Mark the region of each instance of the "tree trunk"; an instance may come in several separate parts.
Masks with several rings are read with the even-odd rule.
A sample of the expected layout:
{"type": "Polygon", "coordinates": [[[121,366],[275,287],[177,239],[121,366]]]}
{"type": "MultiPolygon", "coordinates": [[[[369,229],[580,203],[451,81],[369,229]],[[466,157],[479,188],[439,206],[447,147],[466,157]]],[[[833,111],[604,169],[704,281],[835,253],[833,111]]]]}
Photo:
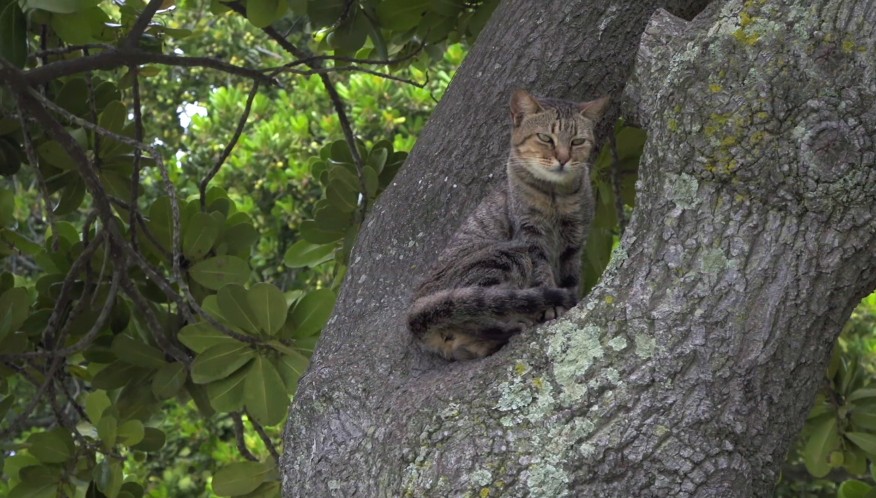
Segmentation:
{"type": "Polygon", "coordinates": [[[716,2],[690,23],[658,11],[650,20],[636,58],[638,38],[653,10],[666,2],[630,1],[585,2],[508,0],[501,5],[461,69],[393,187],[381,197],[360,236],[338,304],[296,397],[287,427],[283,467],[285,496],[769,496],[791,440],[801,428],[837,333],[859,299],[876,286],[876,146],[876,14],[868,1],[753,0],[716,2]],[[448,364],[421,354],[413,344],[403,322],[412,287],[455,228],[502,173],[508,133],[506,101],[512,87],[530,88],[537,94],[584,99],[618,91],[628,79],[626,114],[648,129],[634,217],[599,286],[562,319],[518,336],[496,354],[483,360],[448,364]]]}

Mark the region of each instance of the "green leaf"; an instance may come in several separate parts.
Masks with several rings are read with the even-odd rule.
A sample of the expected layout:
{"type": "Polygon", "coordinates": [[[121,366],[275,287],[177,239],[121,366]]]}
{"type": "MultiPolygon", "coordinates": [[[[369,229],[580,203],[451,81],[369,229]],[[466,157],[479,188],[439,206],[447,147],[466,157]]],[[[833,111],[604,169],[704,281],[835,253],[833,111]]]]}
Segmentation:
{"type": "Polygon", "coordinates": [[[315,26],[319,27],[330,26],[336,23],[345,10],[345,0],[307,0],[307,15],[315,26]]]}
{"type": "Polygon", "coordinates": [[[0,338],[11,332],[18,330],[28,317],[31,303],[31,299],[26,289],[21,287],[17,287],[8,290],[0,295],[0,327],[0,338]]]}
{"type": "Polygon", "coordinates": [[[122,463],[110,458],[106,458],[95,468],[94,475],[94,479],[99,490],[103,492],[107,497],[112,498],[118,495],[123,483],[122,463]]]}
{"type": "Polygon", "coordinates": [[[346,211],[338,209],[326,200],[325,204],[321,202],[316,205],[314,220],[319,228],[326,231],[346,231],[353,223],[353,215],[351,211],[346,211]]]}
{"type": "Polygon", "coordinates": [[[852,479],[843,482],[839,487],[837,491],[837,498],[867,498],[867,494],[873,490],[874,488],[868,484],[862,481],[852,479]]]}
{"type": "Polygon", "coordinates": [[[288,308],[284,294],[274,285],[267,283],[259,283],[252,287],[246,294],[246,296],[249,307],[253,312],[260,329],[268,334],[273,335],[282,327],[286,319],[288,308]]]}
{"type": "Polygon", "coordinates": [[[872,458],[876,457],[876,435],[862,432],[846,432],[844,436],[868,454],[872,458]]]}
{"type": "Polygon", "coordinates": [[[305,373],[309,363],[309,359],[304,354],[293,351],[278,357],[275,362],[275,366],[285,385],[287,394],[292,395],[296,392],[299,379],[305,373]]]}
{"type": "Polygon", "coordinates": [[[112,404],[105,391],[100,390],[87,393],[84,397],[85,410],[88,417],[92,424],[96,425],[100,420],[105,410],[112,404]]]}
{"type": "Polygon", "coordinates": [[[178,334],[179,341],[189,348],[197,353],[201,353],[210,347],[222,344],[240,344],[240,343],[224,334],[206,322],[200,322],[184,326],[178,334]]]}
{"type": "Polygon", "coordinates": [[[212,482],[213,491],[220,496],[233,496],[244,495],[253,491],[270,475],[272,469],[268,466],[259,462],[236,462],[223,467],[216,472],[213,477],[212,482]]]}
{"type": "Polygon", "coordinates": [[[122,133],[128,113],[127,107],[120,101],[116,100],[108,103],[98,117],[98,122],[100,126],[114,133],[122,133]]]}
{"type": "Polygon", "coordinates": [[[260,235],[253,226],[251,222],[235,224],[226,228],[221,238],[222,241],[227,244],[227,252],[232,255],[248,257],[253,244],[258,240],[260,235]]]}
{"type": "Polygon", "coordinates": [[[301,234],[304,239],[314,244],[329,244],[337,241],[343,238],[345,230],[327,229],[321,226],[314,220],[306,220],[302,222],[300,229],[301,234]]]}
{"type": "Polygon", "coordinates": [[[78,177],[72,179],[62,190],[61,197],[58,204],[53,208],[53,213],[58,216],[62,216],[73,212],[79,208],[85,198],[86,190],[84,182],[78,177]]]}
{"type": "Polygon", "coordinates": [[[198,262],[190,268],[189,273],[194,280],[208,289],[213,290],[217,290],[224,285],[233,283],[242,284],[246,283],[250,275],[250,270],[247,262],[239,257],[225,255],[211,258],[198,262]]]}
{"type": "Polygon", "coordinates": [[[274,425],[282,421],[286,414],[289,402],[288,396],[280,395],[286,391],[284,383],[276,369],[270,361],[260,356],[256,356],[255,361],[246,376],[244,390],[244,399],[248,413],[263,425],[274,425]]]}
{"type": "Polygon", "coordinates": [[[352,53],[361,48],[364,44],[368,35],[369,27],[367,19],[358,6],[354,6],[350,14],[346,18],[328,37],[330,45],[335,49],[340,51],[352,53]]]}
{"type": "Polygon", "coordinates": [[[329,289],[320,289],[308,293],[306,296],[296,303],[290,314],[290,319],[295,329],[295,337],[301,337],[310,335],[319,331],[326,323],[333,309],[336,299],[334,292],[329,289]]]}
{"type": "Polygon", "coordinates": [[[102,442],[104,448],[108,450],[112,448],[117,443],[118,429],[118,421],[115,416],[108,415],[104,415],[96,425],[98,435],[102,442]]]}
{"type": "Polygon", "coordinates": [[[244,331],[254,334],[258,332],[258,327],[256,314],[254,310],[250,308],[247,296],[248,292],[243,286],[236,284],[228,284],[219,289],[216,296],[217,302],[222,315],[228,322],[244,331]]]}
{"type": "Polygon", "coordinates": [[[247,0],[246,5],[246,17],[255,26],[259,28],[264,28],[270,25],[276,20],[282,17],[286,12],[288,7],[285,0],[247,0]]]}
{"type": "Polygon", "coordinates": [[[29,446],[29,452],[42,463],[62,463],[67,461],[73,454],[75,448],[73,439],[71,435],[66,429],[61,428],[57,428],[50,431],[32,434],[28,437],[27,442],[29,446]]]}
{"type": "Polygon", "coordinates": [[[876,432],[876,413],[868,409],[856,409],[851,410],[850,422],[851,420],[851,428],[856,429],[863,429],[869,432],[876,432]]]}
{"type": "Polygon", "coordinates": [[[225,412],[238,411],[242,409],[244,405],[244,384],[246,376],[251,368],[245,367],[226,378],[207,384],[206,389],[210,404],[216,412],[225,412]]]}
{"type": "Polygon", "coordinates": [[[10,491],[7,498],[55,498],[58,496],[57,485],[57,480],[53,481],[39,480],[21,482],[10,491]]]}
{"type": "Polygon", "coordinates": [[[329,182],[326,188],[326,198],[331,205],[337,209],[346,212],[352,212],[358,207],[358,197],[360,193],[360,186],[357,176],[342,166],[336,166],[329,171],[329,182]]]}
{"type": "Polygon", "coordinates": [[[148,371],[142,368],[120,360],[117,360],[103,368],[96,374],[92,380],[92,386],[98,389],[110,390],[122,387],[135,379],[139,379],[143,375],[145,375],[148,371]]]}
{"type": "Polygon", "coordinates": [[[170,398],[176,395],[184,385],[187,377],[187,373],[185,365],[180,362],[174,362],[165,365],[158,370],[152,380],[152,393],[159,399],[165,399],[170,398]]]}
{"type": "Polygon", "coordinates": [[[383,0],[377,7],[376,12],[382,28],[397,31],[403,31],[416,26],[420,21],[423,15],[429,10],[430,0],[383,0]]]}
{"type": "Polygon", "coordinates": [[[236,342],[229,344],[219,344],[208,348],[197,356],[191,366],[191,378],[197,384],[204,384],[225,378],[249,362],[255,355],[255,351],[247,345],[236,342]]]}
{"type": "Polygon", "coordinates": [[[330,260],[335,248],[334,244],[313,244],[305,240],[300,240],[291,246],[284,255],[284,261],[287,266],[291,268],[312,267],[326,261],[330,260]]]}
{"type": "Polygon", "coordinates": [[[133,420],[128,420],[118,426],[118,438],[120,442],[129,446],[132,446],[137,444],[143,440],[145,433],[145,429],[141,421],[135,419],[133,420]]]}
{"type": "MultiPolygon", "coordinates": [[[[54,31],[62,40],[72,44],[80,44],[98,41],[110,41],[101,39],[105,37],[105,31],[109,32],[113,30],[103,24],[110,19],[104,11],[98,7],[92,7],[87,9],[67,14],[57,13],[52,16],[50,23],[54,31]]],[[[82,98],[83,106],[87,106],[86,99],[82,98]]],[[[70,0],[57,0],[61,2],[70,0]]]]}
{"type": "Polygon", "coordinates": [[[0,34],[0,55],[18,68],[23,68],[26,61],[27,54],[26,19],[16,0],[0,0],[0,34]]]}
{"type": "Polygon", "coordinates": [[[164,432],[158,429],[145,426],[143,439],[137,444],[131,447],[133,449],[138,451],[151,452],[158,451],[164,446],[166,438],[164,432]]]}
{"type": "Polygon", "coordinates": [[[857,389],[850,393],[846,399],[851,402],[853,401],[870,398],[876,398],[876,388],[868,387],[870,388],[863,388],[857,389]]]}
{"type": "MultiPolygon", "coordinates": [[[[16,174],[20,169],[24,157],[18,144],[11,140],[0,136],[0,175],[9,176],[16,174]]],[[[0,34],[0,38],[2,38],[3,34],[0,34]]]]}
{"type": "Polygon", "coordinates": [[[84,10],[95,6],[99,4],[101,0],[25,0],[24,5],[25,9],[40,9],[55,13],[67,14],[84,10]]]}
{"type": "Polygon", "coordinates": [[[457,16],[465,7],[465,0],[432,0],[429,4],[430,10],[444,16],[457,16]]]}
{"type": "Polygon", "coordinates": [[[840,443],[840,439],[836,429],[836,418],[827,418],[816,425],[811,435],[804,446],[803,455],[805,465],[810,474],[818,478],[826,476],[830,472],[831,468],[829,461],[830,453],[838,448],[840,443]]]}
{"type": "Polygon", "coordinates": [[[119,360],[129,364],[149,369],[158,369],[164,367],[167,363],[164,358],[164,354],[156,348],[140,340],[134,339],[127,335],[121,334],[115,337],[111,346],[111,350],[119,360]]]}
{"type": "Polygon", "coordinates": [[[0,229],[0,247],[7,245],[11,246],[24,254],[31,256],[35,256],[43,251],[42,247],[16,232],[8,229],[0,229]]]}

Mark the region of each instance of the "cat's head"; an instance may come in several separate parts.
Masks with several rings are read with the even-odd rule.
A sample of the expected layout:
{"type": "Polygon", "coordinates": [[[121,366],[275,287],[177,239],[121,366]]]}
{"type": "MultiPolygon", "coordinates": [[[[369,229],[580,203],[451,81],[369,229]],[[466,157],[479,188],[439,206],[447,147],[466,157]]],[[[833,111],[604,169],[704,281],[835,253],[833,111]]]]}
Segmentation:
{"type": "Polygon", "coordinates": [[[523,90],[517,90],[512,96],[510,105],[513,126],[509,167],[523,168],[537,178],[553,183],[566,183],[577,180],[586,169],[588,160],[594,145],[594,128],[607,106],[608,97],[581,103],[554,99],[536,98],[523,90]]]}

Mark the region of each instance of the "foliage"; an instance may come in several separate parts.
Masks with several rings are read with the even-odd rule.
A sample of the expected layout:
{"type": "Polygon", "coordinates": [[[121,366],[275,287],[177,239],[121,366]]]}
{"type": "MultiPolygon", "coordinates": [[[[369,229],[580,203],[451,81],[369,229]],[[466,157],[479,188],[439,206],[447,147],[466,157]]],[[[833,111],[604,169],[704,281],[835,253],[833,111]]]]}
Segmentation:
{"type": "Polygon", "coordinates": [[[855,310],[837,342],[824,378],[824,385],[817,396],[800,437],[788,460],[790,474],[802,467],[814,478],[811,483],[782,480],[776,496],[838,496],[842,498],[876,498],[876,436],[876,292],[864,299],[855,310]]]}
{"type": "Polygon", "coordinates": [[[172,7],[174,2],[128,3],[69,0],[31,0],[0,3],[0,110],[0,173],[9,178],[0,189],[0,255],[5,272],[0,275],[0,429],[4,442],[0,494],[11,496],[201,496],[211,493],[226,496],[277,496],[280,488],[276,469],[278,429],[319,333],[331,311],[353,241],[368,208],[391,180],[465,50],[447,40],[472,39],[496,2],[444,2],[439,8],[414,11],[397,2],[212,2],[186,1],[152,19],[156,9],[172,7]],[[178,112],[210,109],[180,126],[178,112]]]}

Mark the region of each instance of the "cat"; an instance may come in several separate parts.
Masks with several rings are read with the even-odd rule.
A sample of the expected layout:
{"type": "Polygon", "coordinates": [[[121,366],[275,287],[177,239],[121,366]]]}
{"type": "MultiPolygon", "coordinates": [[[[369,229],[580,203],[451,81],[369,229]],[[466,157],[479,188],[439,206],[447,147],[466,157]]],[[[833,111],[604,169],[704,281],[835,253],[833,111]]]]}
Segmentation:
{"type": "Polygon", "coordinates": [[[512,126],[510,154],[506,166],[507,182],[482,201],[456,232],[415,292],[407,317],[408,328],[424,349],[450,360],[464,360],[485,357],[500,349],[511,336],[536,323],[558,317],[577,303],[582,248],[586,240],[594,209],[588,161],[594,146],[594,129],[609,102],[607,97],[583,103],[535,97],[522,89],[513,94],[510,102],[512,126]]]}

